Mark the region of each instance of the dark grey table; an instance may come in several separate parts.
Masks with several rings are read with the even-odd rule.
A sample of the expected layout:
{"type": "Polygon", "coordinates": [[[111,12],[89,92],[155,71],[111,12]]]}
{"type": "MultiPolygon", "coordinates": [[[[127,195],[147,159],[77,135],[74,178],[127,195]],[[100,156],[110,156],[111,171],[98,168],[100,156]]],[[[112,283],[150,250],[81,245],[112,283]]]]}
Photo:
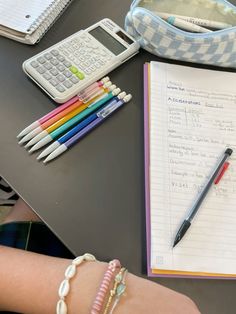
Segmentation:
{"type": "MultiPolygon", "coordinates": [[[[145,277],[146,266],[144,182],[143,111],[143,82],[142,75],[143,62],[158,59],[143,51],[110,74],[112,81],[126,91],[132,93],[133,100],[77,145],[58,159],[46,166],[36,160],[36,154],[30,155],[17,143],[16,136],[23,128],[55,107],[54,103],[35,85],[26,77],[21,68],[21,62],[80,29],[85,28],[105,17],[109,17],[122,26],[131,1],[109,0],[75,0],[37,46],[28,46],[0,37],[0,145],[0,173],[75,254],[91,252],[104,261],[118,256],[131,272],[145,277]]],[[[235,281],[212,280],[172,279],[153,279],[164,285],[186,294],[193,298],[204,314],[232,314],[236,313],[235,281]]]]}

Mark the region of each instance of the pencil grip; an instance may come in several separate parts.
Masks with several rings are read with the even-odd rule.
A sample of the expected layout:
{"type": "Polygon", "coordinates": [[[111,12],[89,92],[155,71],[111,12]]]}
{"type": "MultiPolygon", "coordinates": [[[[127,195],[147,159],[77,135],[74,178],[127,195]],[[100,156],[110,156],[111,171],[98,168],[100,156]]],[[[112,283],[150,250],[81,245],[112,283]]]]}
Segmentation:
{"type": "Polygon", "coordinates": [[[185,219],[182,224],[178,231],[176,238],[178,238],[175,240],[179,240],[177,242],[181,240],[191,225],[191,223],[187,220],[185,219]]]}

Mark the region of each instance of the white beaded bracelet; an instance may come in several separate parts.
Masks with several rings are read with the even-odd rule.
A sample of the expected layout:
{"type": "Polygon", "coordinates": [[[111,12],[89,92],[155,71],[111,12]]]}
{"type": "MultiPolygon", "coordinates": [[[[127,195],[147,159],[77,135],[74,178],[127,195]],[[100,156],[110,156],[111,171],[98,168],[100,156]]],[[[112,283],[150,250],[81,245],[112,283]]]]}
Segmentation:
{"type": "Polygon", "coordinates": [[[56,313],[59,314],[67,314],[67,306],[65,300],[65,298],[68,294],[70,290],[70,281],[75,275],[77,270],[77,266],[78,266],[84,261],[96,261],[96,259],[92,254],[86,253],[84,255],[76,257],[68,267],[66,268],[65,273],[65,278],[61,283],[59,287],[58,294],[60,299],[57,303],[56,309],[56,313]]]}

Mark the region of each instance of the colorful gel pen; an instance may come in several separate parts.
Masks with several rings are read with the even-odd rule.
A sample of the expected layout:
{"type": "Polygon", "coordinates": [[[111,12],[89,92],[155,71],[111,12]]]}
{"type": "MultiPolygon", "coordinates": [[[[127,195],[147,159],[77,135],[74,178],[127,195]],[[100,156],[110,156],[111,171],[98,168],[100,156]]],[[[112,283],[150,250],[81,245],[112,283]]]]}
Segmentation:
{"type": "Polygon", "coordinates": [[[79,114],[74,117],[58,128],[51,133],[46,135],[46,136],[39,141],[30,149],[30,153],[37,150],[42,147],[49,143],[53,140],[57,138],[62,134],[69,130],[70,128],[74,126],[92,113],[94,112],[103,106],[106,102],[110,100],[112,101],[116,99],[119,99],[120,95],[120,89],[116,88],[114,91],[110,92],[104,97],[103,97],[98,101],[95,102],[79,114]],[[118,96],[114,98],[115,95],[119,95],[118,96]]]}
{"type": "MultiPolygon", "coordinates": [[[[69,139],[85,127],[90,123],[97,118],[97,112],[96,112],[92,114],[85,119],[67,132],[62,136],[55,141],[42,152],[37,158],[38,160],[44,157],[45,157],[55,150],[58,147],[69,139]]],[[[123,92],[116,97],[112,99],[109,103],[109,105],[110,105],[116,102],[121,99],[122,99],[127,95],[125,94],[127,93],[123,92]]],[[[107,106],[108,105],[106,101],[105,106],[107,106]]],[[[43,141],[44,139],[40,140],[43,141]]]]}
{"type": "MultiPolygon", "coordinates": [[[[78,98],[80,97],[76,96],[74,97],[62,105],[61,105],[50,112],[39,119],[35,121],[20,132],[17,136],[17,138],[20,138],[24,136],[42,124],[51,118],[64,110],[80,99],[78,98]]],[[[94,83],[81,92],[82,93],[88,91],[86,90],[90,91],[94,88],[98,86],[99,84],[103,85],[105,83],[109,81],[109,77],[105,77],[99,81],[94,83]]]]}
{"type": "Polygon", "coordinates": [[[123,105],[123,104],[128,102],[132,97],[129,93],[121,100],[117,101],[113,104],[109,104],[100,110],[97,114],[97,118],[92,122],[72,137],[63,144],[61,145],[47,157],[44,161],[44,163],[46,163],[52,160],[60,155],[70,148],[70,147],[74,145],[84,136],[100,124],[107,118],[115,111],[123,105]]]}
{"type": "Polygon", "coordinates": [[[51,129],[50,126],[54,125],[55,127],[55,123],[60,123],[57,121],[63,121],[62,119],[67,115],[73,112],[77,109],[79,112],[84,109],[78,109],[79,107],[83,105],[88,103],[89,101],[93,100],[97,97],[105,92],[106,88],[108,88],[112,86],[112,84],[109,80],[109,82],[105,83],[102,89],[101,88],[97,89],[93,92],[87,98],[78,100],[67,108],[59,113],[55,115],[37,127],[23,137],[19,142],[19,144],[22,144],[30,140],[39,134],[44,130],[48,128],[49,128],[49,133],[51,129]]]}
{"type": "Polygon", "coordinates": [[[94,97],[91,98],[93,99],[81,105],[76,109],[60,119],[35,136],[27,143],[25,147],[27,148],[33,145],[52,132],[64,124],[69,120],[83,111],[93,103],[94,103],[95,100],[100,99],[101,96],[105,94],[109,93],[109,91],[114,89],[117,86],[113,85],[108,89],[100,90],[100,92],[94,97]]]}

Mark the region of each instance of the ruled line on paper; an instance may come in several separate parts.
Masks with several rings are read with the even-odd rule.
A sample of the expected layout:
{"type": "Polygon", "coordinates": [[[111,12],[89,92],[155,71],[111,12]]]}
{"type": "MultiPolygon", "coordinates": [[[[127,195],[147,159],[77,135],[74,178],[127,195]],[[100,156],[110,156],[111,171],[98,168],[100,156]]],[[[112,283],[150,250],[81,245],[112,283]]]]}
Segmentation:
{"type": "Polygon", "coordinates": [[[236,235],[236,158],[233,154],[230,160],[230,166],[219,185],[213,187],[201,207],[194,222],[180,245],[173,250],[172,246],[175,233],[201,188],[206,181],[218,158],[227,145],[235,149],[236,129],[236,93],[232,88],[236,76],[234,73],[219,72],[156,62],[151,62],[150,67],[151,76],[150,81],[150,187],[151,227],[151,267],[158,269],[206,272],[213,273],[236,273],[236,245],[234,246],[236,235]]]}

